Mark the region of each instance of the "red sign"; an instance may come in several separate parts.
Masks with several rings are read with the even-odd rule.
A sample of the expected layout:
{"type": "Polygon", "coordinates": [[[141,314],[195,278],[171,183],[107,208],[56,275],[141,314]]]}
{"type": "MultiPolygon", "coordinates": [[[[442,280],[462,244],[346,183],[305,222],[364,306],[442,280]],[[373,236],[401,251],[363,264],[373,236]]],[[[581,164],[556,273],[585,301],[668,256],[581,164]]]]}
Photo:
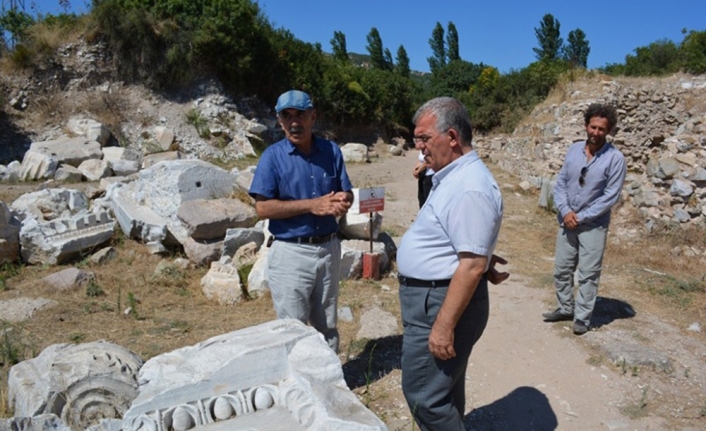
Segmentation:
{"type": "Polygon", "coordinates": [[[384,210],[384,187],[359,189],[359,212],[362,213],[376,212],[384,210]]]}

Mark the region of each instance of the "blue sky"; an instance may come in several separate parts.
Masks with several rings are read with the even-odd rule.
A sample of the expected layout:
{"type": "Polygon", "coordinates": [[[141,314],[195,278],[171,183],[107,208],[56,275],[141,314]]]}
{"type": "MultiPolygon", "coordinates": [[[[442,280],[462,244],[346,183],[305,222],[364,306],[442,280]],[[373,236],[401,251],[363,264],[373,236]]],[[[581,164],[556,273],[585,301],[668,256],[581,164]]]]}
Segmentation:
{"type": "MultiPolygon", "coordinates": [[[[330,41],[335,30],[345,33],[348,52],[366,54],[367,35],[372,27],[378,28],[384,46],[395,56],[399,45],[405,46],[413,70],[428,71],[427,57],[432,56],[428,41],[437,21],[446,29],[449,20],[454,23],[458,32],[461,58],[467,61],[495,66],[502,72],[522,68],[536,60],[532,48],[538,47],[534,29],[538,28],[544,15],[550,12],[560,23],[561,36],[565,39],[570,31],[579,28],[585,33],[591,49],[588,59],[588,68],[596,68],[611,63],[623,63],[627,54],[634,54],[634,49],[662,39],[668,39],[678,43],[683,39],[682,29],[706,31],[706,0],[599,0],[587,1],[565,0],[324,0],[258,0],[261,8],[275,26],[287,28],[298,38],[307,42],[320,42],[325,52],[331,52],[330,41]]],[[[54,13],[61,12],[58,0],[34,0],[39,11],[54,13]]],[[[74,11],[86,10],[88,0],[71,0],[74,11]]],[[[25,0],[25,6],[29,8],[32,0],[25,0]]]]}

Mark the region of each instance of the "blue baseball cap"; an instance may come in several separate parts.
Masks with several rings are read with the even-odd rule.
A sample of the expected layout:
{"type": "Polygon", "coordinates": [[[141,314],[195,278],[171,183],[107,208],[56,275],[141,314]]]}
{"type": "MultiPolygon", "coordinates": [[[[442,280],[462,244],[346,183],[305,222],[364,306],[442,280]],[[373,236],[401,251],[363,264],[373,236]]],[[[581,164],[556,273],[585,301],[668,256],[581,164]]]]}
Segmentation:
{"type": "Polygon", "coordinates": [[[291,90],[284,93],[279,96],[275,109],[278,114],[283,110],[293,108],[302,111],[313,108],[313,104],[308,94],[304,92],[296,90],[291,90]]]}

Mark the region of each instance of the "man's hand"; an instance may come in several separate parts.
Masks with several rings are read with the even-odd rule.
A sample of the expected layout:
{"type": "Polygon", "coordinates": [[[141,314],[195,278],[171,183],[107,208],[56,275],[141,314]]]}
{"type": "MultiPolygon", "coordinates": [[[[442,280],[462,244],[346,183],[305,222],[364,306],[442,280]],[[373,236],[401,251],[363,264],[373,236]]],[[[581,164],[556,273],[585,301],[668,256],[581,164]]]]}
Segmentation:
{"type": "Polygon", "coordinates": [[[311,212],[316,215],[323,216],[331,215],[338,217],[346,214],[351,205],[349,193],[343,192],[331,192],[328,194],[315,199],[314,199],[312,211],[311,212]]]}
{"type": "Polygon", "coordinates": [[[457,356],[454,347],[454,328],[449,328],[444,325],[437,319],[432,327],[429,337],[429,349],[433,356],[442,360],[447,360],[457,356]]]}
{"type": "Polygon", "coordinates": [[[417,161],[415,165],[413,170],[413,174],[414,178],[419,178],[420,175],[424,172],[426,168],[426,164],[419,161],[417,161]]]}
{"type": "Polygon", "coordinates": [[[575,212],[571,211],[563,218],[564,226],[569,229],[574,229],[579,226],[578,225],[578,218],[575,212]]]}
{"type": "Polygon", "coordinates": [[[499,272],[495,267],[495,263],[503,265],[507,264],[507,261],[503,258],[494,254],[493,254],[490,261],[489,267],[486,273],[486,277],[491,284],[497,285],[509,278],[510,274],[507,272],[499,272]]]}

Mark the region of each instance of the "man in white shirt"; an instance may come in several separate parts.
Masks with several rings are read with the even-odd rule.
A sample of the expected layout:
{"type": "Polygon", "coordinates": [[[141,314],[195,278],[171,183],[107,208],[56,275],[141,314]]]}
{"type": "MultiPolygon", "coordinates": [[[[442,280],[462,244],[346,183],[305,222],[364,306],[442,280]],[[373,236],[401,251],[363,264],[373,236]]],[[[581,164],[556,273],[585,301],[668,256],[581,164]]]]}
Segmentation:
{"type": "Polygon", "coordinates": [[[421,107],[414,116],[414,140],[428,166],[434,170],[432,192],[411,227],[403,237],[397,255],[400,286],[399,294],[404,331],[402,353],[402,387],[411,412],[422,431],[464,431],[463,419],[465,403],[465,372],[473,346],[483,333],[488,317],[489,309],[487,279],[497,283],[507,278],[508,273],[498,274],[493,268],[494,263],[505,261],[493,257],[502,219],[503,205],[500,190],[492,175],[472,147],[472,129],[467,109],[456,99],[444,97],[430,100],[421,107]]]}

